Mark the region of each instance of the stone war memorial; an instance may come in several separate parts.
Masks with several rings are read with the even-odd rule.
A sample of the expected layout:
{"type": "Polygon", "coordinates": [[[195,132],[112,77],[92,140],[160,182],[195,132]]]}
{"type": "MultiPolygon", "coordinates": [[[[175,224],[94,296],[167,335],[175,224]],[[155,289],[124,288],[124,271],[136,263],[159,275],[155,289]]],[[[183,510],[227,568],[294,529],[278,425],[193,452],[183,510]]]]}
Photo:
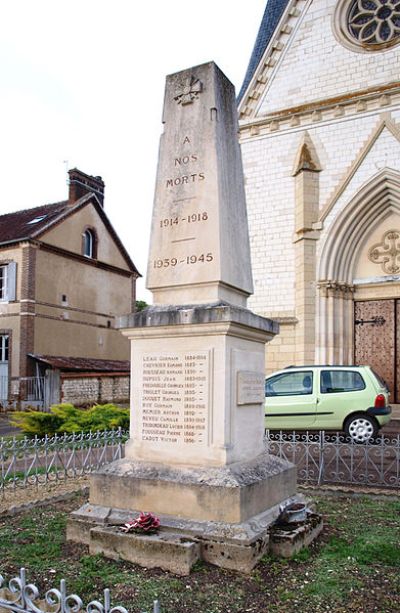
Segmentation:
{"type": "Polygon", "coordinates": [[[120,329],[131,340],[131,428],[125,458],[104,466],[91,476],[89,502],[70,516],[67,538],[89,544],[90,552],[127,560],[148,567],[159,567],[184,576],[199,558],[221,567],[249,572],[269,548],[269,529],[285,505],[303,500],[296,492],[296,467],[268,454],[263,445],[264,416],[265,344],[279,332],[277,324],[246,309],[246,299],[253,292],[247,220],[234,87],[213,62],[167,76],[163,114],[164,132],[161,137],[146,286],[153,292],[154,306],[121,318],[120,329]],[[160,519],[160,528],[152,535],[123,533],[119,527],[142,512],[151,512],[160,519]]]}

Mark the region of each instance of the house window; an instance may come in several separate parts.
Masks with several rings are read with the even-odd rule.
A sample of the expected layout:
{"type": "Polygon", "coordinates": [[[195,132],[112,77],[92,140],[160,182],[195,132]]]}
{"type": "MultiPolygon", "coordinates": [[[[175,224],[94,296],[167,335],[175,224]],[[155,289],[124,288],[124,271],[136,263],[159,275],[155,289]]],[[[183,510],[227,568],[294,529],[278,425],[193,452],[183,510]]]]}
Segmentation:
{"type": "Polygon", "coordinates": [[[43,220],[48,216],[46,215],[41,215],[43,216],[36,217],[30,221],[27,222],[28,225],[32,225],[38,223],[43,220]]]}
{"type": "Polygon", "coordinates": [[[15,300],[16,294],[16,262],[11,262],[7,264],[0,265],[0,301],[10,301],[15,300]]]}
{"type": "Polygon", "coordinates": [[[9,346],[9,336],[7,335],[0,335],[0,362],[8,362],[9,346]]]}
{"type": "Polygon", "coordinates": [[[6,265],[2,265],[4,266],[0,266],[0,300],[6,300],[7,298],[7,270],[8,266],[6,265]]]}
{"type": "Polygon", "coordinates": [[[96,258],[96,236],[93,230],[87,228],[83,235],[83,256],[90,258],[96,258]]]}
{"type": "Polygon", "coordinates": [[[0,337],[0,401],[3,405],[8,399],[8,395],[9,373],[8,369],[9,365],[8,363],[9,357],[9,336],[1,334],[0,337]]]}

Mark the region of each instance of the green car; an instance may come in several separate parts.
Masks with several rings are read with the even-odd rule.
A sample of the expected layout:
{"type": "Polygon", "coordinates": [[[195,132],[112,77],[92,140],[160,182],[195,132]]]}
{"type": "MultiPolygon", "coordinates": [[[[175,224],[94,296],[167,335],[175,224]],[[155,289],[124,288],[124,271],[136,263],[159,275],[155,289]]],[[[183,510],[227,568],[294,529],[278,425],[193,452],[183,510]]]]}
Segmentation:
{"type": "Polygon", "coordinates": [[[389,391],[384,381],[368,366],[298,366],[286,368],[267,377],[265,383],[265,428],[272,430],[329,430],[342,431],[355,442],[362,443],[377,436],[378,430],[390,420],[391,408],[388,403],[389,391]]]}

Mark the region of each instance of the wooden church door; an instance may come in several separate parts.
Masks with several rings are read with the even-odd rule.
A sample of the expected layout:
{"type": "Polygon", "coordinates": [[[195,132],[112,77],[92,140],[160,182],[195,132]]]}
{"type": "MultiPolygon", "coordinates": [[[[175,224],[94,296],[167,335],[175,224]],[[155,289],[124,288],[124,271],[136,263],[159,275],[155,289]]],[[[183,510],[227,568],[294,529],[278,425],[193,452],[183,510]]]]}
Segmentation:
{"type": "Polygon", "coordinates": [[[385,380],[389,387],[391,393],[390,402],[395,403],[400,402],[400,336],[398,324],[400,320],[400,300],[375,300],[355,302],[355,311],[354,315],[355,331],[354,337],[355,343],[354,360],[356,364],[366,364],[371,366],[378,375],[385,380]]]}

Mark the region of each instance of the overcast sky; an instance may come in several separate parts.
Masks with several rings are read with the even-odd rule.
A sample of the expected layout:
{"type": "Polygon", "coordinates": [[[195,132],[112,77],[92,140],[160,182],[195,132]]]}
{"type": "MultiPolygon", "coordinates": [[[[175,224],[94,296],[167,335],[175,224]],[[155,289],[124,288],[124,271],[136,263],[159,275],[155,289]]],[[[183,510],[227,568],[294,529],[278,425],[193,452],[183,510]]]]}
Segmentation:
{"type": "MultiPolygon", "coordinates": [[[[12,0],[1,3],[0,68],[0,214],[62,200],[67,198],[66,169],[76,167],[89,174],[102,176],[106,184],[105,208],[110,220],[139,270],[145,277],[158,150],[165,75],[199,64],[214,60],[235,86],[240,89],[267,0],[150,0],[138,2],[134,0],[12,0]]],[[[138,284],[138,298],[151,300],[143,279],[138,284]]]]}

